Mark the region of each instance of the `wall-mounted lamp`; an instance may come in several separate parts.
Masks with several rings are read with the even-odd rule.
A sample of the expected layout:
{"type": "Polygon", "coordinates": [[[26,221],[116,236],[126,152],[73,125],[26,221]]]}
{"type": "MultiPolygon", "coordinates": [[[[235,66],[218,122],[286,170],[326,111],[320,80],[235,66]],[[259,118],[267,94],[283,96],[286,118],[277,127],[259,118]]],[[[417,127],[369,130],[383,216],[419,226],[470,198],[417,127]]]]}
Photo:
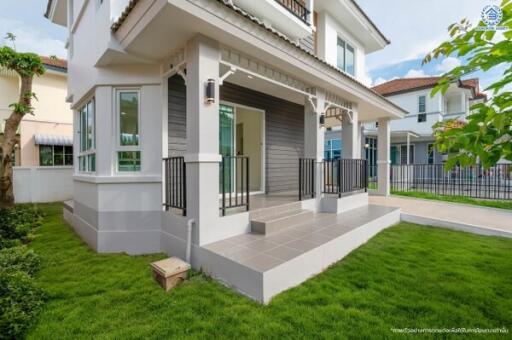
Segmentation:
{"type": "Polygon", "coordinates": [[[321,127],[324,127],[325,125],[325,114],[321,114],[319,118],[319,123],[321,127]]]}
{"type": "Polygon", "coordinates": [[[211,104],[215,102],[215,80],[213,79],[209,79],[207,80],[206,91],[206,97],[205,99],[206,103],[211,104]]]}

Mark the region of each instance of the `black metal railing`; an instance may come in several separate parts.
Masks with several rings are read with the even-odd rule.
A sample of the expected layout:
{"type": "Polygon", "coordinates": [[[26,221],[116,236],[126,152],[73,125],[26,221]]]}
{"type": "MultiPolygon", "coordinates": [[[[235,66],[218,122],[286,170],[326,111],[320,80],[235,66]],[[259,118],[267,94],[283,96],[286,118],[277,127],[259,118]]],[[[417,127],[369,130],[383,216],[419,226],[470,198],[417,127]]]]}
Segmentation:
{"type": "Polygon", "coordinates": [[[220,174],[221,210],[222,216],[226,216],[226,209],[245,207],[248,212],[249,208],[250,185],[249,168],[249,158],[244,156],[224,156],[220,165],[220,174]]]}
{"type": "Polygon", "coordinates": [[[367,170],[368,178],[368,188],[371,189],[377,189],[378,181],[378,166],[376,165],[372,165],[368,164],[367,170]]]}
{"type": "Polygon", "coordinates": [[[310,12],[306,7],[304,2],[299,0],[275,0],[291,13],[301,20],[305,23],[309,25],[309,18],[310,12]]]}
{"type": "Polygon", "coordinates": [[[186,164],[184,161],[184,157],[171,157],[163,159],[164,165],[164,170],[165,176],[164,181],[165,189],[164,206],[167,212],[171,209],[178,209],[182,211],[183,216],[186,216],[186,200],[187,202],[186,193],[186,164]]]}
{"type": "Polygon", "coordinates": [[[339,159],[335,160],[324,160],[323,165],[323,193],[328,194],[337,194],[340,198],[343,194],[358,191],[367,191],[368,185],[368,174],[367,161],[363,159],[339,159]]]}
{"type": "Polygon", "coordinates": [[[412,165],[391,165],[391,191],[415,191],[428,193],[437,195],[458,196],[464,196],[474,198],[506,200],[512,199],[512,164],[499,164],[488,169],[486,169],[481,165],[461,167],[459,166],[447,171],[442,164],[416,164],[412,165]]]}
{"type": "Polygon", "coordinates": [[[306,198],[314,198],[316,193],[315,192],[315,159],[309,158],[300,158],[299,161],[299,202],[306,198]]]}

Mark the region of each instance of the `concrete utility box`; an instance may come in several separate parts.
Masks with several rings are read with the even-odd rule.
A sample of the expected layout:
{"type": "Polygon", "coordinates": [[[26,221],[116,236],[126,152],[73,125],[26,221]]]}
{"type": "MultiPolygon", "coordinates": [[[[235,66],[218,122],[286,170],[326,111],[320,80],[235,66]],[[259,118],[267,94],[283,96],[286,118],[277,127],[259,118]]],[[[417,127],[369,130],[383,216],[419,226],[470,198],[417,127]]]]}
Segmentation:
{"type": "Polygon", "coordinates": [[[179,284],[187,278],[187,274],[191,267],[189,264],[176,257],[172,257],[170,258],[151,263],[154,279],[167,291],[173,288],[179,284]]]}

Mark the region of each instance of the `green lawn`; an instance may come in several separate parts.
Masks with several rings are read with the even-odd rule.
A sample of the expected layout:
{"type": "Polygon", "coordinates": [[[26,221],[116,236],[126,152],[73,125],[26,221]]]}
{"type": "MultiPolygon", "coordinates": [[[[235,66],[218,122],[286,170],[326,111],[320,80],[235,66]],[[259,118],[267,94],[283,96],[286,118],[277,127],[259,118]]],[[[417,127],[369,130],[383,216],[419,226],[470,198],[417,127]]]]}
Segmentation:
{"type": "Polygon", "coordinates": [[[486,328],[505,327],[512,331],[512,239],[485,237],[433,228],[421,227],[404,223],[383,232],[359,249],[323,273],[301,285],[278,296],[267,306],[260,305],[201,275],[196,275],[175,290],[165,293],[152,281],[148,264],[164,255],[139,256],[97,254],[87,248],[62,220],[60,205],[45,205],[45,222],[31,246],[42,257],[43,267],[37,279],[48,295],[48,301],[28,334],[31,339],[71,339],[86,338],[105,339],[166,338],[175,337],[252,339],[257,338],[394,338],[391,328],[475,327],[486,328]]]}
{"type": "Polygon", "coordinates": [[[425,199],[436,200],[450,202],[467,204],[480,206],[487,207],[505,209],[512,210],[512,200],[492,200],[476,199],[468,197],[460,196],[455,196],[437,195],[435,194],[416,191],[394,191],[393,189],[392,194],[395,195],[410,197],[425,199]]]}

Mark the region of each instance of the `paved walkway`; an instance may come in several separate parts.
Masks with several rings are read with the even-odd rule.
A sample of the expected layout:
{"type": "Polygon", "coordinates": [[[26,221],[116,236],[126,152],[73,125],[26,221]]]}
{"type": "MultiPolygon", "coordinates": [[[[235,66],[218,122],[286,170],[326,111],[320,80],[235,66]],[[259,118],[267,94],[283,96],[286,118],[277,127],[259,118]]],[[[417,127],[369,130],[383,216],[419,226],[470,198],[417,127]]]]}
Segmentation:
{"type": "Polygon", "coordinates": [[[402,220],[424,224],[430,224],[438,226],[478,233],[478,234],[493,235],[512,237],[512,212],[504,210],[437,201],[420,199],[408,198],[394,196],[388,197],[370,196],[370,204],[382,205],[401,208],[402,216],[402,220]]]}

